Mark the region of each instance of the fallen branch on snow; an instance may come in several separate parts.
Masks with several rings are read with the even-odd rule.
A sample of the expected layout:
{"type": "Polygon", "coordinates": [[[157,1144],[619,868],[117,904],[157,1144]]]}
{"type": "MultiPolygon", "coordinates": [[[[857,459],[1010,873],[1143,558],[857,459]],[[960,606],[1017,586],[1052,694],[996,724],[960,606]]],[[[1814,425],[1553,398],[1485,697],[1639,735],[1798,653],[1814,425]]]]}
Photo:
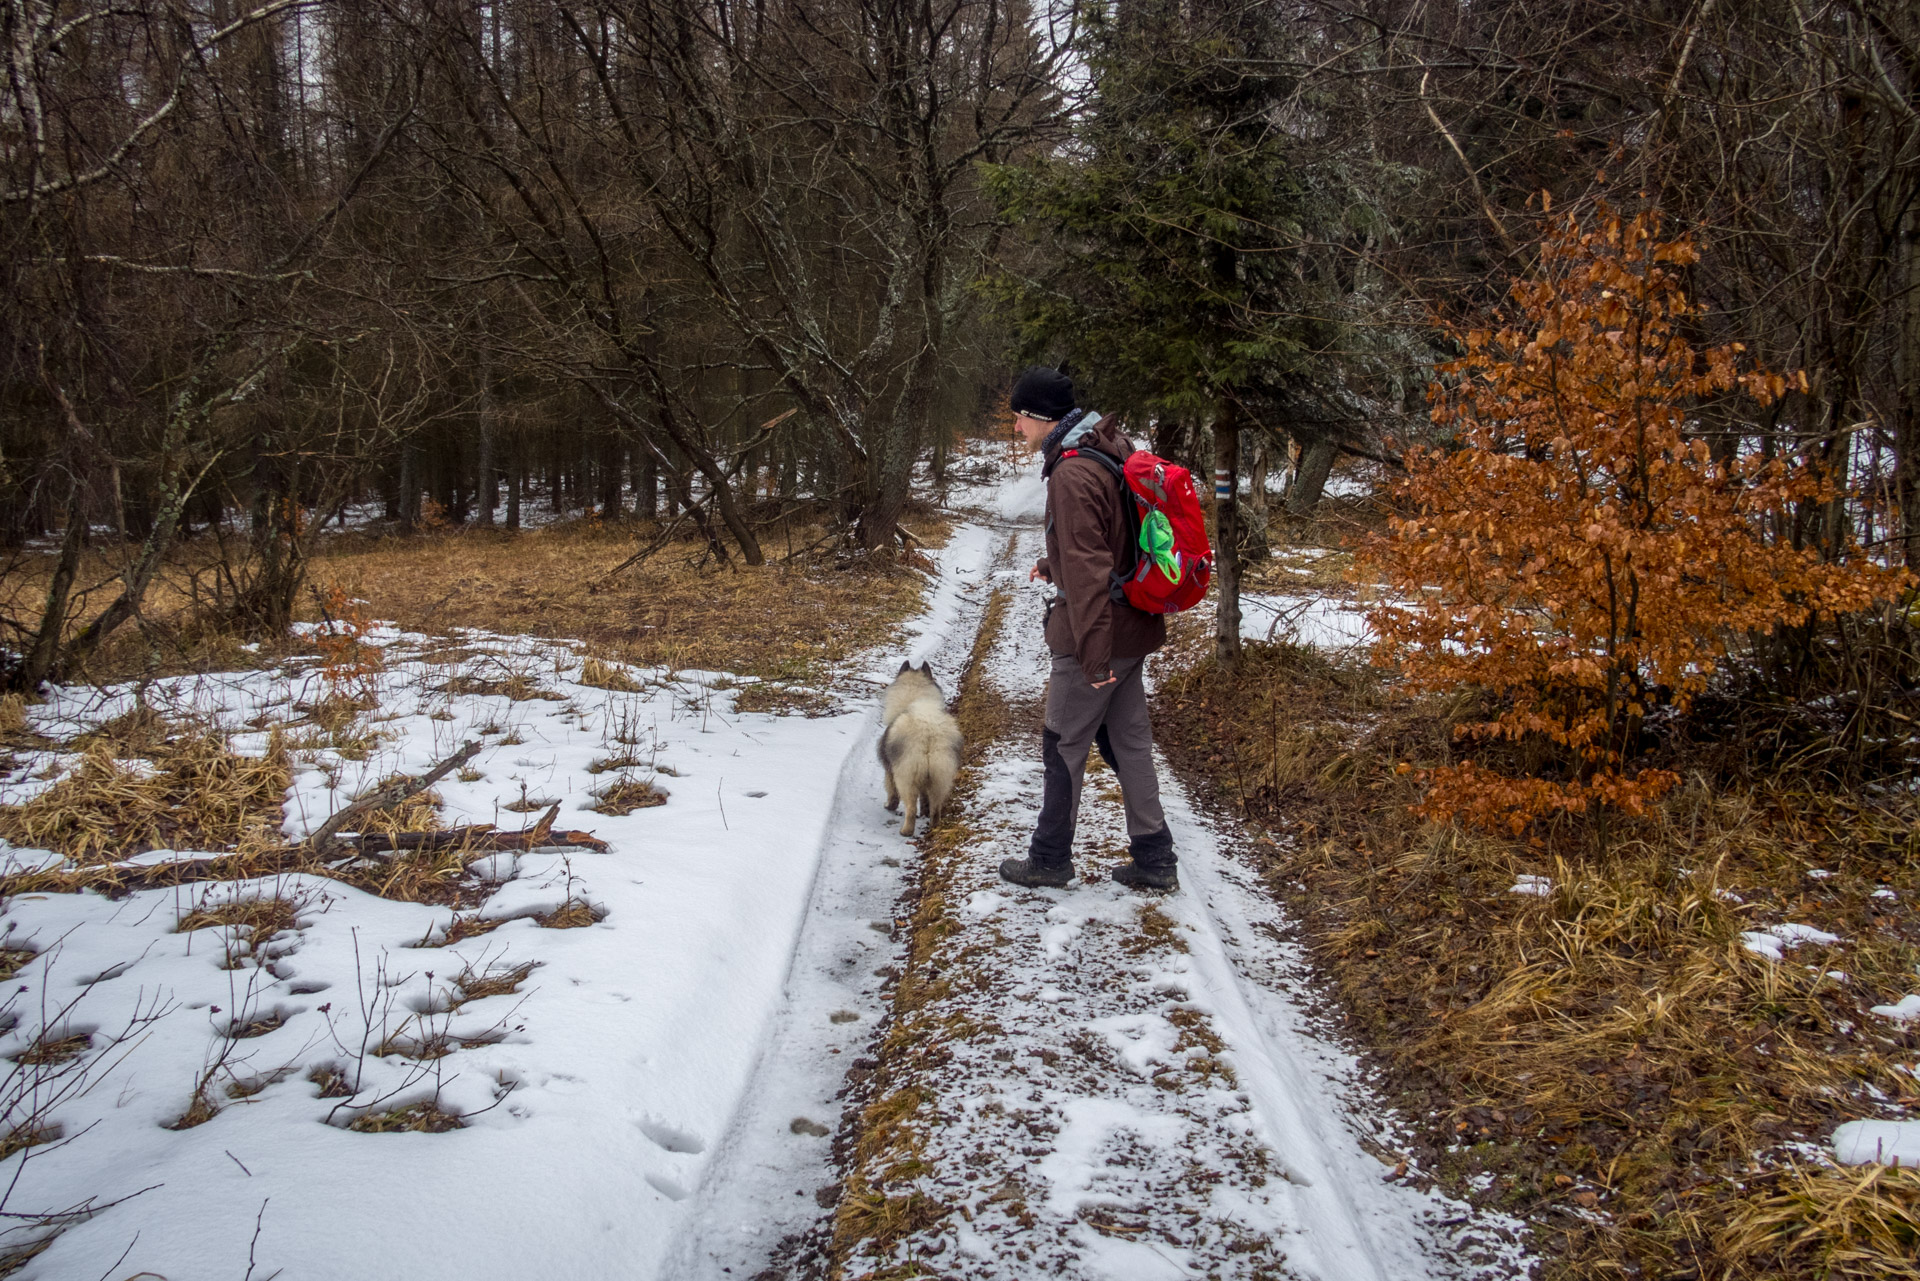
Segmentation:
{"type": "Polygon", "coordinates": [[[454,770],[470,761],[482,749],[479,741],[468,741],[461,749],[438,763],[425,774],[417,777],[403,777],[351,803],[329,817],[304,843],[304,849],[316,856],[324,856],[337,839],[336,833],[352,827],[357,819],[371,811],[395,806],[425,790],[454,770]]]}
{"type": "Polygon", "coordinates": [[[475,824],[445,829],[388,834],[372,833],[346,839],[366,855],[401,851],[464,848],[476,853],[519,851],[558,846],[582,847],[604,852],[610,848],[607,843],[584,831],[552,829],[560,806],[555,802],[534,826],[518,832],[499,832],[490,824],[475,824]]]}

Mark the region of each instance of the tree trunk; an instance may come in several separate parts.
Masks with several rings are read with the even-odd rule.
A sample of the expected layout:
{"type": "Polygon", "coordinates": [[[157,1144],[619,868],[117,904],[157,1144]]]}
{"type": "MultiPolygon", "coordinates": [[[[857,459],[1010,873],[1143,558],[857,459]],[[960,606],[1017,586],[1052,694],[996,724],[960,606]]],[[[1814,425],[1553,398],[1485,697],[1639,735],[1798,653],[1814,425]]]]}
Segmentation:
{"type": "Polygon", "coordinates": [[[1218,604],[1215,646],[1216,659],[1229,669],[1237,665],[1241,652],[1239,521],[1237,490],[1239,449],[1238,407],[1230,398],[1223,398],[1214,424],[1215,456],[1216,575],[1215,582],[1218,604]]]}
{"type": "Polygon", "coordinates": [[[1241,542],[1244,559],[1248,565],[1264,566],[1271,554],[1269,535],[1269,514],[1267,489],[1270,455],[1270,438],[1264,430],[1248,433],[1249,475],[1248,502],[1241,542]]]}
{"type": "Polygon", "coordinates": [[[1315,437],[1303,447],[1299,466],[1287,496],[1287,507],[1291,515],[1302,518],[1311,516],[1321,498],[1338,450],[1337,442],[1330,436],[1315,437]]]}
{"type": "Polygon", "coordinates": [[[397,483],[399,519],[403,528],[410,532],[418,527],[421,514],[419,498],[420,490],[416,449],[411,432],[402,441],[399,474],[397,483]]]}
{"type": "Polygon", "coordinates": [[[1909,213],[1903,244],[1907,293],[1895,355],[1895,367],[1898,377],[1894,421],[1894,483],[1899,512],[1899,542],[1903,552],[1903,562],[1909,569],[1920,570],[1920,212],[1909,213]]]}
{"type": "Polygon", "coordinates": [[[659,477],[658,461],[644,444],[639,449],[638,464],[635,469],[636,483],[636,516],[646,520],[654,520],[658,515],[659,477]]]}
{"type": "Polygon", "coordinates": [[[476,521],[481,527],[491,528],[494,523],[494,507],[499,499],[495,471],[495,407],[492,391],[490,366],[483,360],[479,370],[477,429],[476,521]]]}
{"type": "Polygon", "coordinates": [[[59,657],[61,639],[66,627],[71,592],[85,535],[84,487],[78,477],[71,477],[66,529],[63,536],[60,555],[47,591],[38,631],[21,667],[15,674],[14,688],[27,693],[35,691],[53,672],[59,657]]]}
{"type": "Polygon", "coordinates": [[[625,450],[618,436],[609,439],[602,452],[599,481],[600,514],[603,520],[612,521],[621,519],[624,514],[624,468],[625,450]]]}
{"type": "Polygon", "coordinates": [[[1186,421],[1174,416],[1163,416],[1154,423],[1152,432],[1153,452],[1166,459],[1188,466],[1194,461],[1191,457],[1190,433],[1186,421]]]}

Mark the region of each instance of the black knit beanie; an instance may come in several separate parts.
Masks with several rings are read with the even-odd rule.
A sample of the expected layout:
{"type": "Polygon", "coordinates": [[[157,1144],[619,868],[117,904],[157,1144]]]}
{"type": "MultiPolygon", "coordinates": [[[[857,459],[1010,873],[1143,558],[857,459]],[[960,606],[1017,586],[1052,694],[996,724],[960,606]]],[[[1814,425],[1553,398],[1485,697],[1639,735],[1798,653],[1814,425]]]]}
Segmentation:
{"type": "Polygon", "coordinates": [[[1056,422],[1076,407],[1072,381],[1064,374],[1055,369],[1042,366],[1026,368],[1015,380],[1010,400],[1010,408],[1016,413],[1047,422],[1056,422]]]}

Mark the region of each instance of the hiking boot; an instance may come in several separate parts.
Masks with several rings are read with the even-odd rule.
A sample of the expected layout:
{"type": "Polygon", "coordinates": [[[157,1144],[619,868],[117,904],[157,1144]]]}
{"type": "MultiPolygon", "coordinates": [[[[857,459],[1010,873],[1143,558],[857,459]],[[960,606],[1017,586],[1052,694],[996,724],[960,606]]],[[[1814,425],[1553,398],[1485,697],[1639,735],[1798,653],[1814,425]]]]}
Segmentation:
{"type": "Polygon", "coordinates": [[[1072,867],[1070,863],[1053,864],[1037,863],[1031,859],[1007,859],[1002,862],[999,869],[1000,876],[1005,880],[1018,885],[1034,888],[1064,888],[1072,878],[1072,867]]]}
{"type": "Polygon", "coordinates": [[[1129,862],[1114,869],[1111,875],[1115,882],[1132,889],[1172,892],[1179,889],[1176,867],[1170,865],[1163,867],[1148,867],[1135,862],[1129,862]]]}

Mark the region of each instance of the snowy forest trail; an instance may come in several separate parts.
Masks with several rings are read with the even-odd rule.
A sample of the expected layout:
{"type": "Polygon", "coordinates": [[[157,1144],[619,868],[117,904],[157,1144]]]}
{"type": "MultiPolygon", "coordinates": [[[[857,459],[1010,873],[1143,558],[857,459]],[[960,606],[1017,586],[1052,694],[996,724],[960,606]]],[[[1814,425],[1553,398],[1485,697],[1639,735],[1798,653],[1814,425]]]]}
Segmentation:
{"type": "Polygon", "coordinates": [[[671,1278],[873,1276],[1148,1278],[1259,1277],[1346,1281],[1526,1275],[1512,1225],[1392,1179],[1392,1133],[1347,1054],[1311,1031],[1312,980],[1256,876],[1162,766],[1167,811],[1182,859],[1183,891],[1163,898],[1128,894],[1106,876],[1125,855],[1124,822],[1112,774],[1094,766],[1077,843],[1077,881],[1065,890],[1027,891],[997,880],[999,859],[1023,853],[1039,801],[1040,767],[1034,741],[1047,664],[1039,627],[1044,591],[1025,582],[1042,543],[1039,477],[1025,473],[996,493],[992,517],[966,529],[930,616],[937,624],[907,656],[928,660],[970,724],[970,704],[991,703],[999,731],[970,747],[957,818],[915,843],[898,838],[882,806],[879,764],[857,749],[842,772],[828,837],[785,994],[743,1105],[714,1159],[663,1274],[671,1278]]]}
{"type": "MultiPolygon", "coordinates": [[[[879,729],[876,703],[862,741],[843,766],[801,936],[796,944],[782,1006],[774,1016],[741,1107],[713,1159],[681,1239],[667,1257],[664,1277],[754,1276],[765,1271],[774,1257],[819,1259],[814,1230],[832,1207],[838,1177],[831,1136],[839,1127],[848,1078],[887,1012],[886,987],[904,954],[894,922],[905,869],[916,849],[896,832],[898,817],[882,809],[882,771],[871,746],[879,729]]],[[[961,526],[941,556],[941,575],[916,637],[901,657],[931,665],[944,690],[953,690],[968,659],[992,583],[1006,568],[1005,518],[961,526]]],[[[892,672],[868,673],[877,683],[891,679],[892,672]]]]}
{"type": "MultiPolygon", "coordinates": [[[[1386,1177],[1399,1157],[1393,1129],[1345,1053],[1310,1031],[1317,987],[1227,821],[1200,814],[1162,769],[1185,888],[1169,897],[1126,895],[1106,877],[1125,849],[1111,774],[1090,776],[1076,883],[1061,891],[1019,891],[997,880],[997,863],[1024,850],[1041,790],[1036,734],[1046,661],[1039,625],[1045,589],[1026,580],[1042,540],[1043,486],[1030,467],[993,486],[940,552],[924,610],[865,676],[886,682],[902,657],[931,663],[972,742],[953,811],[916,841],[898,836],[874,755],[878,702],[862,691],[846,713],[808,718],[741,709],[737,675],[590,662],[583,643],[463,630],[452,638],[375,628],[380,657],[359,711],[336,731],[315,725],[327,678],[302,660],[117,687],[63,689],[30,713],[47,740],[68,745],[148,703],[257,759],[281,743],[289,755],[279,836],[296,841],[383,779],[424,774],[462,742],[480,743],[470,765],[435,784],[439,820],[451,827],[549,810],[595,830],[595,842],[431,864],[458,894],[383,892],[394,866],[360,856],[316,869],[99,893],[63,887],[73,862],[50,849],[0,846],[0,866],[48,888],[0,900],[0,960],[13,966],[0,1043],[48,1136],[13,1153],[27,1281],[130,1275],[388,1276],[473,1281],[541,1276],[820,1281],[828,1277],[1287,1278],[1352,1281],[1526,1274],[1502,1224],[1386,1177]]],[[[53,748],[17,763],[0,798],[48,795],[85,756],[53,748]]],[[[197,855],[156,849],[127,868],[197,855]]]]}

